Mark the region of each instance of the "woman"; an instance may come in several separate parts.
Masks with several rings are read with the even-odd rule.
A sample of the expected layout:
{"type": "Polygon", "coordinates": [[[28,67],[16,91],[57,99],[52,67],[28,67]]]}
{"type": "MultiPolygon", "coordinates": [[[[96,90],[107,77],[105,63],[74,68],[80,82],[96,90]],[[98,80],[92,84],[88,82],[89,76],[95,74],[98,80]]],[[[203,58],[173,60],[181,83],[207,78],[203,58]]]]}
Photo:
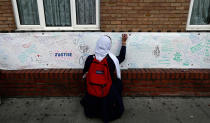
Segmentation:
{"type": "Polygon", "coordinates": [[[109,92],[107,96],[101,98],[94,96],[93,96],[88,93],[87,92],[83,98],[82,97],[81,104],[83,105],[85,114],[88,117],[92,117],[90,118],[97,117],[103,119],[105,123],[106,122],[119,118],[122,114],[124,110],[124,106],[122,100],[122,94],[121,96],[122,90],[122,84],[121,79],[120,68],[119,64],[123,62],[125,58],[126,50],[126,46],[127,34],[123,34],[122,37],[122,45],[120,53],[120,55],[116,57],[110,51],[112,42],[110,37],[108,36],[103,36],[98,40],[96,45],[95,54],[87,57],[83,71],[83,75],[85,76],[88,71],[93,60],[95,58],[99,61],[101,61],[106,58],[109,70],[111,76],[112,84],[110,88],[109,92]]]}

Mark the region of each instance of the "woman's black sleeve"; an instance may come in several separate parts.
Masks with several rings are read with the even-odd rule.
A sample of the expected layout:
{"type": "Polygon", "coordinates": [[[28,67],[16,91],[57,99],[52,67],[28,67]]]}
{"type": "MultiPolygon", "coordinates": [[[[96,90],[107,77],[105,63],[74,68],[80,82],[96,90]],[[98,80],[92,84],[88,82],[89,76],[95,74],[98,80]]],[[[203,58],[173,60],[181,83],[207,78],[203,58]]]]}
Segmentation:
{"type": "Polygon", "coordinates": [[[90,64],[91,64],[93,60],[93,56],[91,55],[89,56],[88,56],[85,62],[84,68],[83,71],[83,75],[89,70],[90,64]]]}
{"type": "Polygon", "coordinates": [[[124,61],[126,52],[126,46],[122,46],[120,52],[119,56],[117,56],[117,58],[119,61],[119,63],[122,63],[124,61]]]}

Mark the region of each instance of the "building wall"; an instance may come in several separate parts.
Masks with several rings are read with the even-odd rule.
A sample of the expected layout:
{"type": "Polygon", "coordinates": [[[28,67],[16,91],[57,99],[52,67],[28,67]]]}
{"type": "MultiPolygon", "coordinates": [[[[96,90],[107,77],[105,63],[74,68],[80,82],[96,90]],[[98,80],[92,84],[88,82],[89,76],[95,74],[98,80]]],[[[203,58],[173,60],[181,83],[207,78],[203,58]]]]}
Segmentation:
{"type": "Polygon", "coordinates": [[[13,8],[12,5],[11,0],[0,0],[0,31],[12,31],[16,29],[15,20],[13,12],[13,8]]]}
{"type": "MultiPolygon", "coordinates": [[[[139,31],[145,32],[149,31],[156,32],[165,32],[169,31],[174,32],[181,31],[185,31],[189,8],[190,0],[100,0],[100,26],[102,31],[130,31],[134,32],[139,31]]],[[[131,69],[122,71],[122,79],[124,87],[123,94],[125,96],[210,96],[210,73],[209,69],[204,70],[182,69],[131,69]]],[[[82,79],[82,70],[72,69],[50,70],[35,69],[31,70],[7,71],[0,70],[0,95],[3,96],[76,96],[84,94],[84,82],[82,79]]],[[[11,0],[0,0],[0,31],[14,31],[16,28],[11,0]]]]}
{"type": "Polygon", "coordinates": [[[175,32],[180,31],[184,32],[185,30],[187,21],[190,2],[190,0],[101,0],[101,8],[100,12],[101,18],[101,30],[108,31],[135,31],[133,32],[139,31],[148,32],[146,31],[158,32],[160,31],[165,32],[170,31],[175,32]]]}
{"type": "MultiPolygon", "coordinates": [[[[180,31],[184,32],[185,31],[189,8],[190,0],[100,0],[100,23],[101,31],[130,31],[135,32],[139,31],[146,32],[150,31],[155,32],[165,32],[169,31],[174,32],[180,31]]],[[[0,0],[0,31],[14,31],[16,28],[11,0],[0,0]]]]}

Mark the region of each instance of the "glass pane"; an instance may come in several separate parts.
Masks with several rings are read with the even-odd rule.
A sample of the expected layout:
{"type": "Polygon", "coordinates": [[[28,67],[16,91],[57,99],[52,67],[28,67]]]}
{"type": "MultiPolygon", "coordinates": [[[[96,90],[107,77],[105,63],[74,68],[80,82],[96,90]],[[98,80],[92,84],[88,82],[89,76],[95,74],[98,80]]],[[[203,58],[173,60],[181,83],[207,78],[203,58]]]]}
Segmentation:
{"type": "Polygon", "coordinates": [[[192,25],[206,25],[210,24],[210,0],[194,0],[192,11],[192,13],[190,23],[192,25]]]}
{"type": "Polygon", "coordinates": [[[39,19],[38,10],[37,1],[35,0],[17,0],[18,12],[19,12],[20,24],[23,25],[38,25],[40,24],[39,19]]]}
{"type": "Polygon", "coordinates": [[[70,4],[70,0],[43,0],[44,4],[44,8],[45,18],[46,26],[71,26],[71,15],[70,4]]]}
{"type": "Polygon", "coordinates": [[[96,0],[76,0],[76,10],[77,24],[80,25],[85,25],[96,24],[96,0]]]}

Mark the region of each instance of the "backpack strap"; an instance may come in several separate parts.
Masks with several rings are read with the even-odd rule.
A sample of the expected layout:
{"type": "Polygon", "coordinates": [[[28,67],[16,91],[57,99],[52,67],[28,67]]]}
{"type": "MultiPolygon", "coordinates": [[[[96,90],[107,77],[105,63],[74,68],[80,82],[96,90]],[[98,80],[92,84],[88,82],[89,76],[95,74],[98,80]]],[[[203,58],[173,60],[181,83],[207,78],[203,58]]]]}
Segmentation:
{"type": "MultiPolygon", "coordinates": [[[[98,62],[94,61],[95,57],[96,59],[95,55],[95,53],[93,56],[93,61],[90,63],[94,63],[99,64],[98,62]]],[[[105,59],[107,60],[108,58],[108,54],[107,54],[102,61],[105,59]]],[[[108,64],[102,64],[105,65],[107,68],[108,66],[108,64]]]]}

